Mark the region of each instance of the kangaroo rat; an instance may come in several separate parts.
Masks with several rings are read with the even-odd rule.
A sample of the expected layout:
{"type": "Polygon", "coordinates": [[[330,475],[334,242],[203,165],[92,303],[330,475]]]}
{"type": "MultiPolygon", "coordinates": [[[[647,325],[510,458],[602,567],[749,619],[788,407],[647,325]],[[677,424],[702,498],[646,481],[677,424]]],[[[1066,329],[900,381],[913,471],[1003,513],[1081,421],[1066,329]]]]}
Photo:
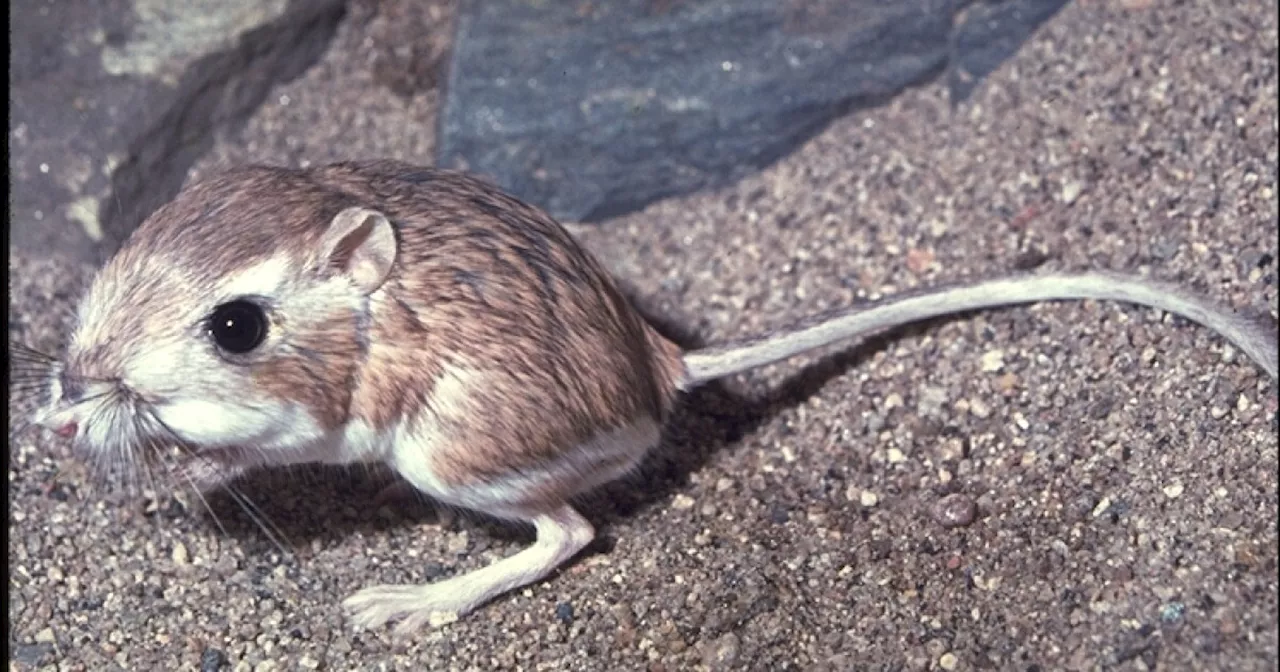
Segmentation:
{"type": "Polygon", "coordinates": [[[61,362],[46,359],[43,374],[50,401],[36,420],[69,439],[90,458],[134,474],[160,468],[202,490],[222,485],[253,467],[306,463],[384,462],[412,486],[442,502],[533,525],[537,539],[530,547],[481,569],[429,585],[374,586],[359,591],[344,602],[358,625],[373,627],[399,618],[401,631],[419,627],[435,612],[461,615],[502,593],[541,580],[593,540],[594,528],[568,503],[573,496],[623,476],[654,446],[679,394],[695,386],[835,342],[926,318],[1005,305],[1064,299],[1116,300],[1158,308],[1206,325],[1243,350],[1274,379],[1278,375],[1275,323],[1251,321],[1169,285],[1106,273],[1031,275],[963,284],[850,308],[757,339],[687,353],[661,336],[634,311],[604,269],[550,216],[472,177],[389,161],[342,163],[306,170],[246,166],[194,184],[149,217],[96,276],[80,308],[77,327],[61,362]],[[158,457],[174,444],[182,447],[182,457],[158,457]]]}

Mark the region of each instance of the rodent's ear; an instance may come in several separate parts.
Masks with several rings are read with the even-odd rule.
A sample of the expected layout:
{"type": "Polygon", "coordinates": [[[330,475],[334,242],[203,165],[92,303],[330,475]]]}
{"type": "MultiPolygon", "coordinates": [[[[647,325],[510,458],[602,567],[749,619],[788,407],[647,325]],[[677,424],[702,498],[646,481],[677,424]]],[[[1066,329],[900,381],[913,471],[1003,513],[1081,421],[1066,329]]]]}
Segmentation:
{"type": "Polygon", "coordinates": [[[386,216],[378,211],[360,207],[351,207],[337,213],[321,241],[321,264],[345,273],[359,289],[366,294],[371,293],[381,286],[391,271],[397,252],[397,241],[392,225],[386,216]]]}

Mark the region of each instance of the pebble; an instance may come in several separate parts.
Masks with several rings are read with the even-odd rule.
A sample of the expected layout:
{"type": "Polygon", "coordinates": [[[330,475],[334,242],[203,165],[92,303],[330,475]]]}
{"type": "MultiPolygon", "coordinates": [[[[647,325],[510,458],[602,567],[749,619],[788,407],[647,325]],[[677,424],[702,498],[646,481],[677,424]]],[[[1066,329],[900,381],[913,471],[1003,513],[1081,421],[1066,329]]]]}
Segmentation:
{"type": "Polygon", "coordinates": [[[200,668],[200,672],[217,672],[223,668],[227,663],[227,659],[224,653],[220,650],[216,648],[206,648],[201,655],[200,668]]]}
{"type": "Polygon", "coordinates": [[[442,627],[456,622],[460,619],[456,612],[432,612],[428,618],[429,627],[436,628],[442,627]]]}
{"type": "Polygon", "coordinates": [[[1003,369],[1004,365],[1004,351],[999,349],[994,349],[983,354],[981,358],[981,370],[984,372],[997,372],[1003,369]]]}
{"type": "Polygon", "coordinates": [[[447,541],[446,550],[451,554],[460,554],[466,551],[469,541],[469,535],[467,531],[463,531],[453,536],[447,541]]]}
{"type": "Polygon", "coordinates": [[[923,386],[917,391],[916,398],[917,413],[929,417],[937,417],[942,415],[941,411],[947,400],[948,395],[946,387],[936,386],[923,386]]]}
{"type": "Polygon", "coordinates": [[[675,496],[672,501],[671,507],[676,510],[687,510],[692,508],[696,503],[693,497],[683,493],[680,493],[675,496]]]}
{"type": "Polygon", "coordinates": [[[1012,373],[1007,372],[995,379],[995,386],[997,390],[1003,394],[1008,394],[1016,389],[1019,381],[1018,377],[1012,373]]]}
{"type": "Polygon", "coordinates": [[[943,527],[948,529],[970,525],[976,519],[977,511],[976,502],[969,496],[962,493],[954,493],[943,497],[935,503],[932,512],[935,521],[943,527]]]}
{"type": "Polygon", "coordinates": [[[983,420],[991,415],[991,408],[984,402],[978,399],[971,399],[969,402],[969,412],[974,416],[983,420]]]}
{"type": "Polygon", "coordinates": [[[1179,620],[1184,614],[1186,609],[1185,604],[1178,602],[1173,602],[1163,607],[1161,611],[1161,621],[1169,623],[1179,620]]]}
{"type": "Polygon", "coordinates": [[[879,499],[877,494],[871,491],[863,490],[860,495],[859,501],[862,506],[868,508],[875,507],[878,503],[879,499]]]}
{"type": "Polygon", "coordinates": [[[930,266],[934,264],[936,256],[931,250],[916,248],[910,248],[906,254],[906,263],[908,268],[915,274],[921,274],[928,270],[930,266]]]}
{"type": "Polygon", "coordinates": [[[1242,545],[1235,547],[1233,555],[1236,563],[1250,569],[1256,568],[1258,561],[1255,553],[1247,546],[1242,545]]]}
{"type": "Polygon", "coordinates": [[[1164,487],[1162,490],[1167,497],[1171,499],[1176,499],[1182,495],[1184,491],[1184,485],[1181,483],[1174,483],[1164,487]]]}
{"type": "Polygon", "coordinates": [[[899,393],[891,393],[884,399],[883,408],[885,411],[904,406],[904,399],[899,393]]]}
{"type": "Polygon", "coordinates": [[[952,652],[946,652],[939,659],[939,665],[942,669],[950,671],[956,669],[958,665],[958,659],[952,652]]]}
{"type": "Polygon", "coordinates": [[[566,625],[572,624],[574,620],[574,609],[571,603],[564,602],[556,605],[555,612],[557,620],[566,625]]]}
{"type": "Polygon", "coordinates": [[[176,542],[172,550],[171,557],[173,562],[177,565],[186,565],[189,561],[189,554],[188,550],[182,542],[176,542]]]}
{"type": "Polygon", "coordinates": [[[733,633],[726,633],[714,641],[705,653],[703,662],[706,667],[713,671],[738,669],[738,660],[740,652],[740,642],[738,636],[733,633]]]}
{"type": "Polygon", "coordinates": [[[55,634],[52,628],[47,627],[37,632],[34,638],[36,643],[54,643],[56,639],[55,634]]]}
{"type": "Polygon", "coordinates": [[[789,521],[789,513],[785,507],[780,505],[774,505],[769,512],[769,518],[772,523],[780,525],[785,524],[789,521]]]}
{"type": "Polygon", "coordinates": [[[906,458],[904,453],[899,448],[889,448],[886,452],[886,458],[889,463],[894,464],[903,462],[906,458]]]}
{"type": "Polygon", "coordinates": [[[1060,195],[1061,202],[1068,205],[1072,204],[1079,197],[1083,190],[1083,185],[1079,182],[1074,180],[1070,180],[1062,184],[1060,195]]]}
{"type": "Polygon", "coordinates": [[[1111,506],[1112,502],[1110,498],[1105,496],[1092,508],[1091,515],[1096,518],[1104,514],[1111,506]]]}

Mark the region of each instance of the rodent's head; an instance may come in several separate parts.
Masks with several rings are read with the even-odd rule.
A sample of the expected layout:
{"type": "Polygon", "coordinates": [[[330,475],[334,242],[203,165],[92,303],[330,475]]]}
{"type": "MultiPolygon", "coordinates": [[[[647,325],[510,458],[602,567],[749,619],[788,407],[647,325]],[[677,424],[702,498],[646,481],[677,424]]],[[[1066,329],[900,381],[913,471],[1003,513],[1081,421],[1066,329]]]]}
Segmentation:
{"type": "Polygon", "coordinates": [[[389,219],[379,212],[351,205],[349,197],[312,185],[301,172],[252,167],[192,186],[145,221],[96,277],[80,308],[78,324],[53,387],[53,402],[40,423],[76,440],[100,462],[132,469],[150,453],[178,444],[191,454],[255,455],[263,460],[286,459],[289,451],[301,451],[346,420],[356,370],[364,356],[368,297],[384,283],[396,260],[397,238],[389,219]]]}

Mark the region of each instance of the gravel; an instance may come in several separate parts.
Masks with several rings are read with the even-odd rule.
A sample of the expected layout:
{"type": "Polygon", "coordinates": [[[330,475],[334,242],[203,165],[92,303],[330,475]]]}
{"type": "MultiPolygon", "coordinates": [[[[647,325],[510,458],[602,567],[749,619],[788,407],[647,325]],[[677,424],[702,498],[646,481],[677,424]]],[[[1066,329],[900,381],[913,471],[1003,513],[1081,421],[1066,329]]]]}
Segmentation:
{"type": "MultiPolygon", "coordinates": [[[[383,481],[360,470],[305,469],[252,475],[240,488],[288,539],[282,552],[230,497],[200,501],[126,497],[97,487],[62,442],[27,431],[10,441],[10,670],[440,670],[1275,669],[1277,662],[1277,391],[1258,369],[1208,331],[1145,309],[1081,302],[1013,309],[934,322],[842,351],[815,353],[693,394],[644,473],[586,501],[603,540],[553,579],[507,596],[457,623],[404,638],[350,629],[337,604],[364,585],[452,576],[491,563],[528,543],[530,534],[411,502],[370,506],[383,481]],[[975,519],[953,528],[940,524],[933,511],[956,492],[973,499],[975,519]]],[[[836,122],[795,154],[730,188],[669,201],[581,232],[585,241],[629,287],[645,310],[709,342],[756,333],[856,299],[1033,264],[1134,270],[1186,283],[1226,304],[1277,316],[1277,20],[1272,3],[1080,2],[1072,3],[964,105],[953,110],[936,84],[836,122]]],[[[284,87],[239,138],[228,138],[206,165],[253,158],[295,162],[361,155],[427,156],[433,139],[404,132],[433,114],[434,94],[395,95],[368,72],[367,43],[378,22],[350,20],[316,70],[284,87]]],[[[91,270],[49,260],[12,258],[10,334],[37,347],[55,348],[91,270]]]]}

